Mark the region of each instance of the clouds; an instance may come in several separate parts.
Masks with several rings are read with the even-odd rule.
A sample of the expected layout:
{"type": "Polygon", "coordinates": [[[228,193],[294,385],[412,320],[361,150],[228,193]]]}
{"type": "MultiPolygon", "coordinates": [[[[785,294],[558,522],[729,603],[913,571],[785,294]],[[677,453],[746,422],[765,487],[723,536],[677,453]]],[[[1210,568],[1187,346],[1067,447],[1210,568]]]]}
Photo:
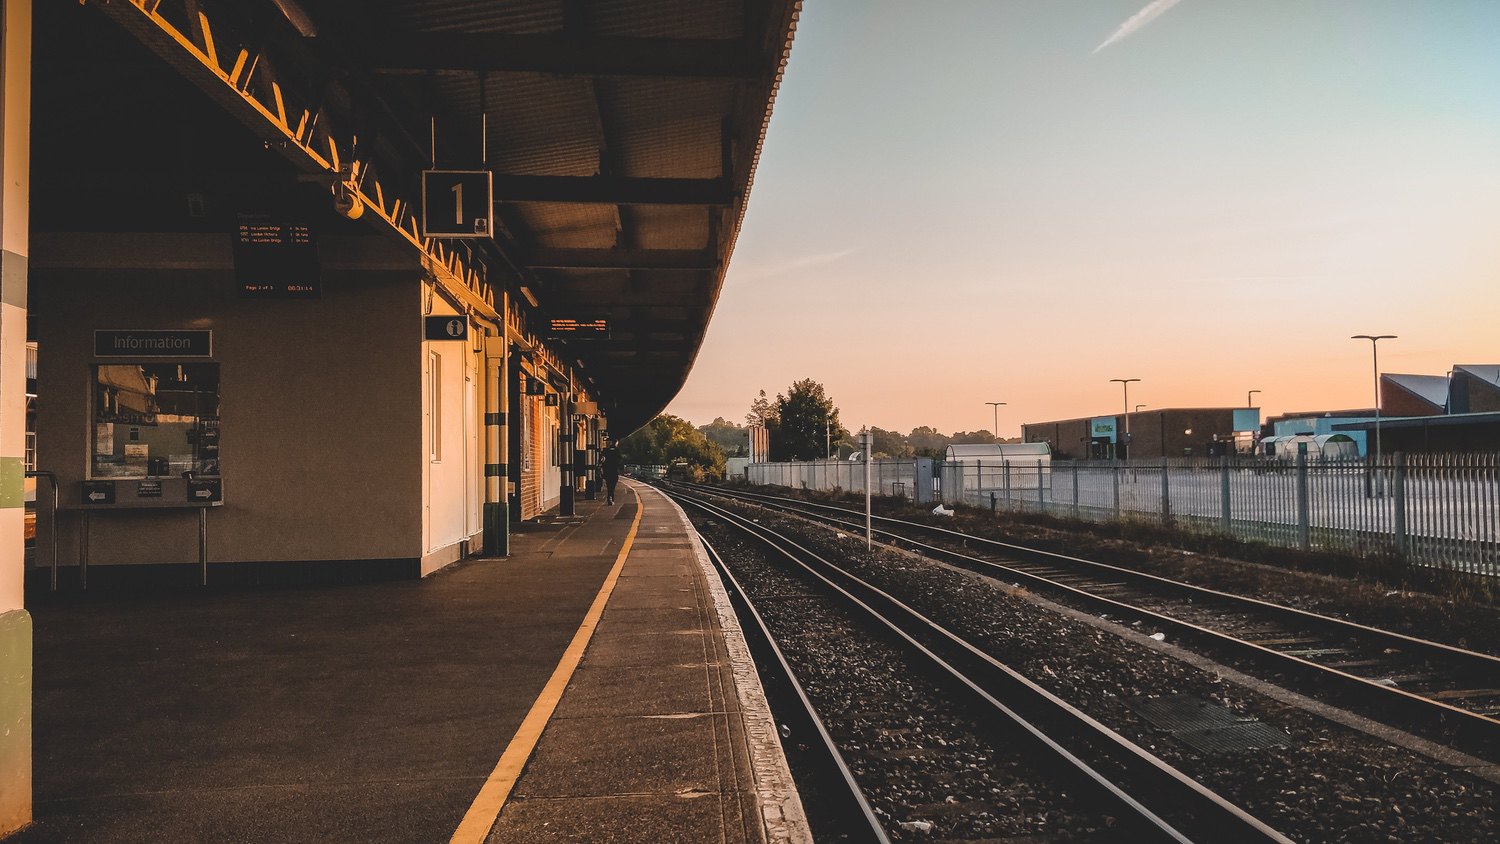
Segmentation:
{"type": "Polygon", "coordinates": [[[1151,0],[1144,8],[1128,19],[1112,34],[1094,49],[1091,54],[1096,54],[1107,47],[1127,37],[1142,28],[1177,4],[1181,0],[1151,0]]]}
{"type": "Polygon", "coordinates": [[[856,249],[844,249],[823,253],[806,255],[774,263],[762,263],[742,262],[738,271],[731,269],[733,279],[738,282],[757,280],[790,274],[802,270],[834,263],[856,252],[856,249]]]}

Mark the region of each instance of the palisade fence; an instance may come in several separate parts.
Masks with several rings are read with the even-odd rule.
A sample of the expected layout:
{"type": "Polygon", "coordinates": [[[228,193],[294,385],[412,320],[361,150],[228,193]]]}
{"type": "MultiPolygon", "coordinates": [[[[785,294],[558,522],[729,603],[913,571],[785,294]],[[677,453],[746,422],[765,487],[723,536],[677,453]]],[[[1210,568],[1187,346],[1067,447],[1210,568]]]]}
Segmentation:
{"type": "MultiPolygon", "coordinates": [[[[1152,521],[1188,530],[1214,532],[1291,548],[1334,551],[1364,556],[1394,555],[1414,563],[1494,576],[1500,575],[1500,454],[1392,454],[1373,459],[1279,460],[1252,457],[1188,458],[1143,461],[935,462],[927,495],[916,488],[917,460],[882,460],[871,463],[871,487],[876,494],[1010,511],[1034,512],[1099,522],[1115,520],[1152,521]]],[[[821,460],[804,463],[752,464],[747,472],[749,482],[809,489],[864,492],[864,464],[821,460]]]]}

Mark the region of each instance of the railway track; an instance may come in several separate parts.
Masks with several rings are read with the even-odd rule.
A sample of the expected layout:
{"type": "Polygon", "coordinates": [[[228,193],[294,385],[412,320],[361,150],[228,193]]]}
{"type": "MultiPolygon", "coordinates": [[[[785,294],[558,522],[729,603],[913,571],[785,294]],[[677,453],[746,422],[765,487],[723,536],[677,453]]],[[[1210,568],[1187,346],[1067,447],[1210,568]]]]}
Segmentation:
{"type": "Polygon", "coordinates": [[[890,839],[809,698],[793,672],[761,614],[756,610],[740,583],[713,545],[704,537],[704,548],[721,578],[755,663],[770,706],[776,713],[785,738],[796,738],[785,747],[789,763],[805,775],[797,782],[805,808],[821,840],[889,844],[890,839]]]}
{"type": "MultiPolygon", "coordinates": [[[[1491,761],[1500,760],[1500,658],[1254,598],[1231,594],[1113,565],[969,535],[939,527],[875,515],[876,534],[880,538],[938,560],[1010,582],[1126,624],[1140,624],[1313,697],[1491,761]]],[[[863,531],[863,512],[776,496],[694,486],[696,492],[742,501],[834,525],[855,533],[863,531]]]]}
{"type": "MultiPolygon", "coordinates": [[[[843,611],[880,630],[947,687],[961,693],[986,731],[1003,730],[1012,751],[1021,753],[1028,764],[1044,767],[1076,801],[1087,801],[1092,810],[1117,822],[1107,835],[1110,840],[1281,842],[1290,840],[1219,795],[902,602],[792,538],[713,503],[702,494],[678,489],[670,494],[718,526],[735,531],[800,573],[802,580],[814,584],[820,596],[837,603],[843,611]]],[[[744,595],[737,581],[729,588],[744,595]]]]}

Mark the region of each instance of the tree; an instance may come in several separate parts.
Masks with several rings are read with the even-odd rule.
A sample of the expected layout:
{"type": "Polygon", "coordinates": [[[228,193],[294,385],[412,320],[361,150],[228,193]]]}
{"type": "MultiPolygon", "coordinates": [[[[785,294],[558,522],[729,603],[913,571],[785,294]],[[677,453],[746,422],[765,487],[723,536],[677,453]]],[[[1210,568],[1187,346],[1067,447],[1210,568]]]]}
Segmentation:
{"type": "Polygon", "coordinates": [[[723,450],[716,444],[710,441],[688,421],[669,414],[662,414],[654,419],[645,427],[625,438],[620,445],[622,463],[645,465],[669,465],[678,460],[686,460],[695,470],[695,475],[723,476],[725,461],[723,450]]]}
{"type": "Polygon", "coordinates": [[[752,401],[750,409],[745,418],[747,426],[768,426],[774,419],[775,409],[772,403],[768,398],[766,392],[762,388],[757,398],[752,401]]]}
{"type": "Polygon", "coordinates": [[[990,431],[981,429],[981,430],[970,432],[955,432],[949,440],[949,444],[990,444],[996,442],[996,439],[990,431]]]}
{"type": "Polygon", "coordinates": [[[950,439],[931,427],[927,426],[920,426],[912,430],[908,437],[908,441],[917,456],[934,457],[944,457],[950,439]]]}
{"type": "Polygon", "coordinates": [[[716,443],[727,456],[744,456],[748,454],[748,434],[746,428],[728,421],[721,417],[717,417],[714,421],[698,428],[710,442],[716,443]]]}
{"type": "Polygon", "coordinates": [[[873,457],[877,458],[905,459],[914,456],[915,451],[905,436],[898,432],[871,426],[870,431],[874,438],[873,457]]]}
{"type": "Polygon", "coordinates": [[[837,439],[850,436],[840,423],[837,409],[821,384],[807,378],[793,383],[786,395],[778,394],[772,410],[776,423],[772,428],[770,456],[773,461],[810,460],[826,457],[828,438],[837,439]]]}

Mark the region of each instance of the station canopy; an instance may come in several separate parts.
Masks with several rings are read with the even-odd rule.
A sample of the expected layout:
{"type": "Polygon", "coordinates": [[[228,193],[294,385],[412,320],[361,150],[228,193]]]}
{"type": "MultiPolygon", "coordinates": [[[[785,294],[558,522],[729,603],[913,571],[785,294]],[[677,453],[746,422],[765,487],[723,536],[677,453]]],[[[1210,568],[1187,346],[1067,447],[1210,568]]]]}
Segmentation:
{"type": "Polygon", "coordinates": [[[552,318],[608,328],[560,341],[563,359],[578,363],[617,431],[633,431],[665,407],[688,377],[714,308],[743,215],[770,112],[790,49],[801,0],[154,0],[92,3],[271,144],[295,130],[294,145],[339,150],[376,168],[384,195],[418,203],[422,169],[483,169],[494,174],[494,237],[448,247],[537,307],[543,331],[552,318]]]}

